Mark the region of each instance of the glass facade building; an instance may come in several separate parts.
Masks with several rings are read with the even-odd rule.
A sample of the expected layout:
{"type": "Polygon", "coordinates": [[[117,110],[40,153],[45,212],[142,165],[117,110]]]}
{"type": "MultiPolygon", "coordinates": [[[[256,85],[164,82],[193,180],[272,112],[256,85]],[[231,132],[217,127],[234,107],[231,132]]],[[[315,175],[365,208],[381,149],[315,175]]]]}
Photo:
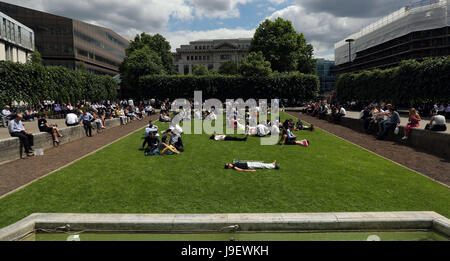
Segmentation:
{"type": "Polygon", "coordinates": [[[317,74],[320,80],[320,95],[322,96],[334,90],[336,85],[337,77],[335,69],[335,63],[336,62],[323,59],[317,59],[317,74]]]}
{"type": "Polygon", "coordinates": [[[129,46],[129,41],[111,30],[106,28],[94,25],[68,18],[50,14],[2,2],[0,2],[0,12],[3,12],[31,28],[35,34],[35,44],[36,48],[40,53],[45,65],[63,66],[70,69],[75,70],[84,67],[92,73],[101,74],[115,75],[119,74],[119,67],[125,56],[125,49],[129,46]]]}

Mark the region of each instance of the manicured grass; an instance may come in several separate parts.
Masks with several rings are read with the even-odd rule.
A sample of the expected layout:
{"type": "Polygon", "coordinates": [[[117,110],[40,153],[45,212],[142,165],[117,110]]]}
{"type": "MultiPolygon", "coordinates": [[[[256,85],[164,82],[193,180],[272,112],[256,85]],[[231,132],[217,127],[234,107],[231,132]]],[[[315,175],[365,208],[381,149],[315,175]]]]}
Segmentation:
{"type": "MultiPolygon", "coordinates": [[[[311,140],[311,146],[307,148],[296,146],[260,146],[259,138],[250,137],[247,142],[216,142],[209,140],[209,135],[183,135],[186,151],[180,156],[166,156],[144,157],[143,152],[138,150],[142,143],[143,130],[117,142],[106,148],[15,193],[0,200],[0,227],[4,227],[33,213],[241,213],[330,212],[403,211],[435,211],[450,218],[450,192],[448,188],[324,132],[318,130],[314,132],[298,132],[299,137],[311,140]],[[277,160],[281,165],[281,170],[266,170],[253,173],[224,170],[224,164],[238,158],[245,160],[256,160],[270,162],[277,160]]],[[[158,123],[160,128],[168,125],[158,123]]]]}

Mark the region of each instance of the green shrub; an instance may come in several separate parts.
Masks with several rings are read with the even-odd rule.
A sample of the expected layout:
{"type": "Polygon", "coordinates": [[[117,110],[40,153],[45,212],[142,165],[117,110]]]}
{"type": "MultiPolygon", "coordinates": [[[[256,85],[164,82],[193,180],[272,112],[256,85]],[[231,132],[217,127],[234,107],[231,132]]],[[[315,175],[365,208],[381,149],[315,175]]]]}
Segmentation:
{"type": "Polygon", "coordinates": [[[10,104],[14,101],[22,101],[28,103],[35,104],[45,100],[54,100],[62,103],[75,102],[81,100],[95,101],[105,99],[115,99],[117,96],[117,83],[111,76],[96,75],[83,71],[73,71],[63,67],[55,66],[44,67],[38,64],[24,64],[2,61],[0,64],[0,105],[10,104]]]}
{"type": "Polygon", "coordinates": [[[340,76],[337,82],[337,99],[343,102],[346,101],[357,100],[361,102],[385,101],[396,104],[413,105],[416,103],[434,102],[450,100],[450,56],[446,57],[434,58],[427,59],[422,62],[411,60],[402,61],[398,67],[382,70],[378,69],[356,73],[347,73],[340,76]]]}
{"type": "Polygon", "coordinates": [[[240,98],[247,99],[252,98],[259,99],[263,98],[267,99],[276,98],[295,98],[299,100],[307,100],[317,97],[319,86],[319,81],[317,75],[308,75],[297,73],[289,74],[275,74],[269,77],[252,77],[216,75],[200,76],[184,75],[166,76],[146,76],[140,79],[139,94],[141,98],[158,98],[162,99],[167,98],[193,98],[194,91],[203,91],[203,99],[214,98],[223,100],[240,98]]]}

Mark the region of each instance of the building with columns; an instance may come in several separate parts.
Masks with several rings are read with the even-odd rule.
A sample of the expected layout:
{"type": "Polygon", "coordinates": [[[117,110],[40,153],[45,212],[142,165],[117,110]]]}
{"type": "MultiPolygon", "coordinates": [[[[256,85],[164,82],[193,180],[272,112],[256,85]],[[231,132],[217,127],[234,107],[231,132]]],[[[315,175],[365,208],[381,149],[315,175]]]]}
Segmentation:
{"type": "Polygon", "coordinates": [[[203,65],[209,70],[218,70],[222,64],[230,60],[235,61],[238,65],[242,59],[247,56],[249,47],[252,40],[251,38],[246,38],[242,39],[227,39],[205,40],[201,40],[190,42],[189,45],[183,45],[177,49],[174,55],[175,66],[179,74],[191,74],[193,71],[194,65],[203,65]]]}
{"type": "Polygon", "coordinates": [[[34,51],[34,31],[8,16],[0,12],[0,61],[10,61],[15,62],[26,63],[29,57],[34,51]]]}

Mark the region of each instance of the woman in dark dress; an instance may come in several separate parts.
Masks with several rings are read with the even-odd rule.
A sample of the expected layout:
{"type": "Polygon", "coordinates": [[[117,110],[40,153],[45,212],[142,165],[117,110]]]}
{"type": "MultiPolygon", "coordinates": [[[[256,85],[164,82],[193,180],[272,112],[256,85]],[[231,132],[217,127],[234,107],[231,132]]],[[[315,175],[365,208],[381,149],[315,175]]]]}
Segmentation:
{"type": "Polygon", "coordinates": [[[50,126],[46,119],[47,119],[47,114],[45,113],[43,113],[41,117],[42,118],[38,120],[38,126],[40,131],[42,132],[46,132],[51,134],[53,138],[53,141],[54,145],[59,145],[60,141],[59,141],[58,137],[62,137],[62,136],[57,127],[50,126]]]}

